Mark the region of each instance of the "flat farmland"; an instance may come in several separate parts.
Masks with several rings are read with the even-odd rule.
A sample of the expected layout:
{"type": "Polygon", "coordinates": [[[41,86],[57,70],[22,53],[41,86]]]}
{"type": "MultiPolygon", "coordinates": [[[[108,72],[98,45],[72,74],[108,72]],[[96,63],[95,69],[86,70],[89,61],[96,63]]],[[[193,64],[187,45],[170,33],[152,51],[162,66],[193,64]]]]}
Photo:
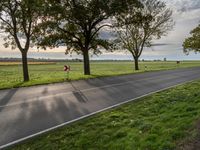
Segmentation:
{"type": "Polygon", "coordinates": [[[36,85],[45,84],[51,83],[62,82],[66,81],[67,75],[63,70],[63,66],[66,64],[71,66],[71,70],[69,76],[69,80],[76,80],[92,78],[121,75],[137,73],[151,71],[165,70],[181,68],[193,67],[200,66],[200,61],[184,61],[177,65],[175,61],[159,62],[139,62],[140,67],[140,71],[134,71],[134,62],[121,62],[115,61],[117,62],[91,62],[91,75],[87,75],[87,76],[83,74],[83,63],[81,62],[37,62],[29,63],[29,67],[30,81],[24,83],[22,73],[22,67],[21,63],[17,62],[0,62],[0,89],[11,88],[16,87],[36,85]]]}

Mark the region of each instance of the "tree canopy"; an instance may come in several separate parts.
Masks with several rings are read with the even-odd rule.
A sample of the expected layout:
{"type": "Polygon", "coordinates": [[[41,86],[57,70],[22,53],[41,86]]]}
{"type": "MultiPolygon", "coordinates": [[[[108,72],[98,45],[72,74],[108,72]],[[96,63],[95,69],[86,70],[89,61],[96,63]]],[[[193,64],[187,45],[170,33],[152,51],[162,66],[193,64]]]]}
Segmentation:
{"type": "Polygon", "coordinates": [[[184,42],[183,44],[184,52],[187,54],[189,54],[190,51],[199,52],[200,52],[200,25],[199,23],[198,27],[197,27],[190,32],[191,36],[192,37],[187,38],[184,42]]]}
{"type": "Polygon", "coordinates": [[[112,26],[111,19],[115,16],[125,11],[130,4],[135,6],[140,4],[137,0],[127,0],[125,3],[124,0],[60,0],[60,2],[53,1],[49,2],[49,11],[48,13],[49,17],[45,18],[45,22],[41,24],[41,28],[43,28],[43,33],[41,36],[39,45],[44,47],[48,46],[53,47],[62,45],[66,45],[66,54],[70,53],[75,52],[84,56],[84,74],[90,74],[89,55],[89,51],[91,51],[95,54],[99,54],[102,47],[107,50],[113,45],[109,41],[104,39],[100,38],[99,34],[101,29],[112,26]]]}
{"type": "Polygon", "coordinates": [[[132,55],[135,61],[135,69],[137,70],[139,69],[138,64],[138,59],[141,55],[143,51],[144,47],[150,47],[152,42],[152,40],[162,38],[160,37],[166,35],[169,30],[173,28],[172,11],[168,8],[166,7],[165,3],[158,0],[144,0],[143,2],[142,0],[143,7],[135,7],[129,6],[127,10],[119,16],[117,18],[116,30],[118,37],[119,44],[122,48],[123,49],[128,50],[132,55]]]}
{"type": "Polygon", "coordinates": [[[35,41],[35,37],[34,35],[36,27],[38,24],[39,18],[41,15],[41,11],[43,8],[43,0],[1,0],[0,3],[0,30],[4,32],[5,32],[6,36],[4,39],[5,43],[4,46],[7,47],[11,46],[12,48],[13,49],[18,48],[20,51],[22,55],[23,69],[24,81],[28,81],[29,79],[27,60],[27,53],[29,49],[29,48],[35,41]]]}
{"type": "Polygon", "coordinates": [[[38,23],[38,21],[43,4],[42,0],[1,0],[0,3],[0,22],[1,20],[0,30],[4,31],[8,35],[4,38],[6,47],[10,46],[14,49],[18,47],[21,52],[23,52],[27,51],[31,43],[30,42],[35,38],[34,35],[34,31],[38,23]]]}

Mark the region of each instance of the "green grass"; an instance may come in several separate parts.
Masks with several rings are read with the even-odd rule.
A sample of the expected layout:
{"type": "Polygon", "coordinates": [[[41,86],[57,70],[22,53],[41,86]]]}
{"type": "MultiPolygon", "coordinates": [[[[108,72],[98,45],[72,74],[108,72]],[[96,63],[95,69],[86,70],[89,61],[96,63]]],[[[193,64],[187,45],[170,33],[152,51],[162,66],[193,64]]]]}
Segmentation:
{"type": "Polygon", "coordinates": [[[62,149],[68,150],[78,149],[82,150],[87,149],[98,149],[103,150],[107,149],[112,150],[169,150],[179,148],[181,142],[197,137],[197,131],[194,127],[196,122],[200,119],[200,81],[195,81],[197,82],[190,83],[145,97],[133,102],[126,104],[114,109],[94,115],[94,116],[74,123],[34,138],[12,148],[15,149],[23,150],[41,149],[45,150],[62,149]]]}
{"type": "Polygon", "coordinates": [[[200,66],[200,61],[186,61],[181,63],[181,64],[177,66],[176,62],[140,62],[140,68],[141,70],[137,72],[133,70],[133,66],[134,66],[133,62],[92,62],[91,65],[91,71],[92,75],[88,76],[83,75],[83,64],[81,63],[76,63],[72,62],[68,63],[61,63],[49,64],[29,65],[29,69],[30,77],[31,81],[24,83],[22,81],[22,69],[21,65],[0,65],[0,89],[24,86],[28,86],[42,84],[59,82],[63,82],[66,78],[66,74],[63,72],[63,68],[64,64],[70,64],[72,69],[70,73],[70,78],[71,80],[75,80],[91,78],[106,76],[111,76],[118,75],[135,73],[140,72],[144,72],[145,70],[145,64],[148,68],[148,71],[162,70],[180,68],[187,67],[200,66]]]}

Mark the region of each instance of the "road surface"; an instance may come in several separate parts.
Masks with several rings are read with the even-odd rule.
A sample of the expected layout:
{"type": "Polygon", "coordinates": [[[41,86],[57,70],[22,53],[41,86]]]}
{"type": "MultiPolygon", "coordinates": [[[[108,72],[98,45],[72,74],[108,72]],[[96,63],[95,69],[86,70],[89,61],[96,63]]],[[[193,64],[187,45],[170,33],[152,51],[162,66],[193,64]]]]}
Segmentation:
{"type": "Polygon", "coordinates": [[[164,71],[152,72],[137,74],[102,78],[85,80],[54,84],[30,87],[5,90],[0,90],[0,148],[7,146],[47,131],[96,113],[112,107],[135,99],[154,92],[158,91],[183,83],[195,80],[200,78],[200,67],[194,67],[196,68],[181,69],[164,71]]]}

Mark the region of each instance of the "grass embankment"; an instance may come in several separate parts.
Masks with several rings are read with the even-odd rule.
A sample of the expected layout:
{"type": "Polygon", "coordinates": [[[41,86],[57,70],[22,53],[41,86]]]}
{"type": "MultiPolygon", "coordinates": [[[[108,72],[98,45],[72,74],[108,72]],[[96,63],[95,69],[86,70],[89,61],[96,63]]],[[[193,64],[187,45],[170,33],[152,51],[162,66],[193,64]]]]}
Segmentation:
{"type": "Polygon", "coordinates": [[[200,61],[186,61],[178,65],[174,62],[140,62],[140,71],[134,71],[133,66],[134,66],[133,62],[92,62],[91,65],[91,69],[92,75],[88,76],[83,75],[83,64],[81,63],[76,63],[72,62],[66,63],[59,63],[33,64],[29,65],[29,69],[30,77],[31,81],[24,83],[21,81],[23,80],[22,73],[22,67],[21,65],[17,65],[13,63],[9,64],[3,63],[5,64],[0,64],[0,89],[7,88],[35,85],[42,84],[59,82],[63,82],[66,78],[66,74],[63,70],[63,68],[64,64],[68,64],[71,65],[70,79],[75,80],[91,78],[106,76],[110,76],[128,74],[140,72],[144,72],[145,70],[145,64],[147,67],[147,71],[163,70],[170,69],[189,67],[200,66],[200,61]]]}
{"type": "Polygon", "coordinates": [[[188,145],[182,143],[192,140],[198,136],[198,132],[195,128],[195,124],[200,117],[200,81],[187,84],[161,92],[121,106],[117,108],[104,112],[98,114],[94,116],[77,122],[34,138],[12,148],[15,149],[30,149],[28,150],[37,149],[49,150],[52,149],[64,149],[68,150],[79,149],[81,150],[86,149],[96,149],[131,150],[167,150],[183,148],[182,145],[188,145]]]}

